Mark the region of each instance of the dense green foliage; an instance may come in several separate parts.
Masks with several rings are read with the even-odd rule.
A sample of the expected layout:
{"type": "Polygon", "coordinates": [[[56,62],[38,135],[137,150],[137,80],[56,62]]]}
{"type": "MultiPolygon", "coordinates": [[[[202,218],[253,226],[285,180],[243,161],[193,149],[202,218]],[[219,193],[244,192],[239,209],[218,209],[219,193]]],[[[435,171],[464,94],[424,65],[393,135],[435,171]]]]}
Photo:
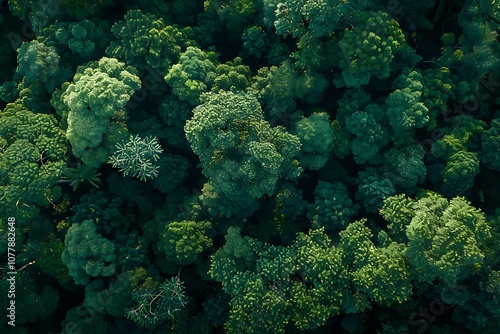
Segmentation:
{"type": "Polygon", "coordinates": [[[344,333],[348,334],[459,333],[497,334],[500,323],[500,1],[496,0],[389,0],[142,0],[0,0],[0,269],[0,333],[344,333]],[[13,269],[16,273],[16,328],[7,324],[9,281],[13,269]]]}

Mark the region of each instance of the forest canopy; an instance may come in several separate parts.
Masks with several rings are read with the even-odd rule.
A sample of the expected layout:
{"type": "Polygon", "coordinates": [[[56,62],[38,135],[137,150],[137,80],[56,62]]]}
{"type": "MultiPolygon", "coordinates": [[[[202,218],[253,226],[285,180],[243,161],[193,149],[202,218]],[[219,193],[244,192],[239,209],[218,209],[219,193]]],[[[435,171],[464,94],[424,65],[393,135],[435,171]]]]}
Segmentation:
{"type": "Polygon", "coordinates": [[[0,0],[0,257],[1,333],[348,333],[472,333],[497,334],[500,323],[500,0],[374,0],[149,0],[0,0]],[[14,319],[8,315],[15,301],[14,319]]]}

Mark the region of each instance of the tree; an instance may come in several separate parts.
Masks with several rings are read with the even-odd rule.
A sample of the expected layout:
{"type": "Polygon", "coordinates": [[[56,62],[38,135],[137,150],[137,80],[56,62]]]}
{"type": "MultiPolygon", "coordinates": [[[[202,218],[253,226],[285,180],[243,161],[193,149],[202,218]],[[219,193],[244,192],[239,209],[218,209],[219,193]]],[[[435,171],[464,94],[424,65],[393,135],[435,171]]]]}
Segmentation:
{"type": "Polygon", "coordinates": [[[179,62],[171,67],[164,79],[171,87],[174,94],[182,101],[186,101],[192,105],[198,105],[200,102],[200,95],[210,89],[216,77],[216,68],[217,62],[214,54],[209,52],[207,53],[196,47],[190,46],[180,56],[179,62]]]}
{"type": "Polygon", "coordinates": [[[404,194],[398,194],[385,199],[382,206],[379,211],[383,218],[389,223],[387,227],[387,232],[391,239],[399,243],[407,243],[406,231],[407,227],[410,223],[415,215],[416,209],[416,205],[415,201],[404,194]]]}
{"type": "Polygon", "coordinates": [[[302,166],[305,168],[316,170],[324,166],[329,157],[329,154],[333,147],[333,133],[327,113],[314,113],[309,117],[300,119],[300,120],[293,124],[291,131],[294,134],[301,140],[301,150],[299,156],[299,160],[302,166]]]}
{"type": "Polygon", "coordinates": [[[130,136],[128,141],[123,141],[116,145],[116,150],[108,161],[114,168],[118,168],[126,176],[130,176],[137,177],[143,181],[150,179],[154,179],[158,176],[159,166],[152,163],[155,162],[159,159],[159,154],[164,152],[156,138],[146,137],[144,140],[137,135],[135,136],[130,136]]]}
{"type": "MultiPolygon", "coordinates": [[[[248,93],[235,93],[222,91],[218,94],[210,93],[203,96],[203,103],[193,110],[193,117],[187,121],[185,128],[186,137],[189,142],[194,153],[199,156],[204,175],[209,179],[209,186],[203,190],[205,204],[210,197],[222,205],[222,200],[226,200],[228,205],[234,205],[241,208],[246,216],[254,205],[255,201],[265,195],[273,195],[282,181],[295,178],[300,174],[301,170],[295,157],[300,147],[300,142],[298,138],[288,133],[281,127],[272,127],[264,120],[260,106],[254,96],[248,93]],[[212,196],[207,194],[213,191],[212,196]]],[[[220,212],[226,216],[230,216],[236,213],[233,209],[226,210],[219,206],[220,212]]]]}
{"type": "Polygon", "coordinates": [[[401,75],[396,78],[392,85],[397,89],[388,96],[385,102],[387,106],[387,113],[395,138],[393,139],[396,143],[403,143],[408,141],[414,134],[416,129],[426,126],[430,121],[428,107],[423,103],[422,92],[423,86],[421,82],[422,78],[421,73],[405,69],[401,75]]]}
{"type": "Polygon", "coordinates": [[[73,153],[89,166],[97,168],[108,159],[113,145],[125,136],[126,129],[117,122],[113,122],[112,118],[123,108],[135,90],[140,89],[140,81],[134,68],[129,67],[115,59],[103,57],[97,62],[91,62],[84,66],[79,67],[74,77],[74,82],[70,84],[62,94],[61,99],[69,110],[67,117],[68,127],[66,135],[72,147],[73,153]]]}
{"type": "Polygon", "coordinates": [[[404,244],[391,243],[385,247],[377,248],[371,240],[373,234],[366,225],[366,218],[350,224],[344,231],[340,232],[340,242],[339,246],[343,251],[344,256],[343,261],[350,268],[349,272],[350,276],[352,293],[354,297],[350,305],[346,305],[348,312],[363,311],[371,306],[369,301],[374,301],[378,304],[387,306],[397,303],[401,303],[409,299],[412,295],[409,270],[403,254],[406,248],[404,244]]]}
{"type": "Polygon", "coordinates": [[[57,202],[61,195],[61,188],[56,184],[62,174],[66,159],[67,141],[54,116],[45,114],[36,114],[29,110],[18,100],[14,103],[8,104],[0,115],[0,160],[0,176],[1,200],[0,212],[5,217],[14,216],[21,225],[28,224],[37,217],[40,207],[46,207],[57,202]]]}
{"type": "Polygon", "coordinates": [[[365,0],[349,2],[334,0],[324,1],[312,0],[290,1],[264,0],[265,15],[264,20],[269,26],[274,25],[278,34],[283,35],[290,35],[293,37],[301,37],[307,30],[315,37],[327,36],[334,33],[334,31],[341,28],[346,20],[348,21],[368,4],[365,0]]]}
{"type": "Polygon", "coordinates": [[[315,202],[308,205],[308,212],[307,216],[311,221],[311,226],[314,228],[324,227],[326,233],[331,235],[345,228],[350,222],[352,216],[356,215],[359,209],[359,205],[353,202],[350,198],[346,187],[340,182],[329,183],[324,181],[319,181],[314,193],[315,202]]]}
{"type": "Polygon", "coordinates": [[[113,57],[140,70],[142,74],[151,73],[151,71],[145,72],[152,69],[158,77],[164,76],[172,65],[177,63],[182,52],[190,43],[186,30],[182,30],[167,24],[160,18],[155,17],[159,13],[144,13],[140,10],[130,10],[125,15],[123,21],[118,21],[112,26],[111,30],[117,39],[111,42],[107,48],[106,53],[109,57],[113,57]]]}
{"type": "Polygon", "coordinates": [[[206,235],[211,226],[210,222],[206,221],[185,221],[175,222],[166,223],[164,230],[160,235],[160,247],[165,253],[167,257],[181,266],[187,265],[193,263],[200,263],[202,252],[212,246],[212,240],[206,235]]]}
{"type": "Polygon", "coordinates": [[[412,278],[419,281],[431,283],[434,279],[439,279],[453,286],[458,280],[467,278],[479,269],[484,257],[483,245],[490,236],[490,228],[487,223],[483,212],[471,206],[470,202],[462,197],[456,197],[449,201],[437,193],[428,191],[421,193],[415,201],[415,212],[406,230],[406,235],[408,239],[408,247],[405,254],[409,261],[412,278]]]}
{"type": "Polygon", "coordinates": [[[23,82],[24,87],[28,87],[32,85],[38,84],[43,91],[50,93],[54,91],[57,86],[61,84],[68,74],[67,71],[61,71],[59,62],[60,58],[55,48],[44,44],[35,40],[28,43],[23,43],[18,50],[18,66],[16,72],[25,78],[23,82]]]}
{"type": "Polygon", "coordinates": [[[352,134],[356,136],[351,143],[351,150],[355,160],[359,164],[363,164],[372,159],[376,160],[380,158],[379,153],[380,149],[388,143],[388,134],[372,114],[366,111],[356,111],[345,119],[346,129],[352,134]]]}
{"type": "Polygon", "coordinates": [[[244,65],[241,58],[237,57],[233,61],[229,61],[223,64],[219,64],[216,68],[216,77],[213,86],[211,90],[216,93],[222,90],[225,91],[231,91],[235,92],[240,91],[245,91],[249,83],[251,72],[248,66],[244,65]]]}
{"type": "Polygon", "coordinates": [[[116,257],[114,253],[114,244],[97,233],[95,223],[91,220],[86,220],[81,223],[74,223],[69,229],[64,240],[65,248],[61,256],[62,260],[68,268],[70,276],[72,276],[76,284],[85,285],[89,283],[91,277],[106,276],[110,276],[115,272],[116,266],[116,257]]]}
{"type": "Polygon", "coordinates": [[[334,82],[338,87],[343,86],[359,88],[361,86],[367,84],[372,76],[382,79],[389,77],[391,69],[390,64],[394,58],[396,53],[400,50],[405,42],[405,37],[399,26],[397,21],[388,18],[388,13],[380,12],[369,13],[365,12],[358,18],[361,24],[355,26],[350,29],[345,29],[344,35],[340,43],[340,47],[342,51],[342,59],[340,60],[341,76],[334,82]]]}
{"type": "Polygon", "coordinates": [[[212,277],[223,284],[223,288],[231,297],[229,318],[225,325],[226,330],[232,333],[239,332],[284,333],[286,324],[290,322],[300,330],[314,329],[324,324],[327,319],[339,312],[347,291],[346,271],[341,259],[341,251],[331,245],[331,241],[321,228],[307,234],[299,233],[292,244],[287,247],[264,244],[247,237],[240,237],[237,228],[230,228],[226,237],[227,243],[213,256],[209,273],[212,277]],[[323,279],[326,277],[335,277],[335,279],[323,279]]]}
{"type": "Polygon", "coordinates": [[[86,20],[88,19],[77,22],[73,22],[68,25],[62,25],[56,30],[55,35],[56,39],[63,44],[67,45],[73,54],[75,54],[85,59],[91,58],[97,55],[101,55],[110,42],[111,36],[108,35],[111,27],[109,21],[99,20],[86,20]]]}

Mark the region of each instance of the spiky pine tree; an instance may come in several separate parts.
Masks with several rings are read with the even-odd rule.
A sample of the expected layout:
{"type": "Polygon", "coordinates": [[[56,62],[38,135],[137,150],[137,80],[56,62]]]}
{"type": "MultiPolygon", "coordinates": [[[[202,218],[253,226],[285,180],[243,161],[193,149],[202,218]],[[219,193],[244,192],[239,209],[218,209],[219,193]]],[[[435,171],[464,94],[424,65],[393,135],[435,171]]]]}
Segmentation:
{"type": "Polygon", "coordinates": [[[115,152],[108,161],[114,168],[118,168],[126,176],[130,176],[137,177],[143,181],[156,178],[158,175],[159,167],[153,163],[159,160],[159,154],[164,151],[161,147],[157,138],[148,136],[144,139],[137,135],[129,137],[128,141],[124,141],[116,145],[117,150],[115,152]]]}

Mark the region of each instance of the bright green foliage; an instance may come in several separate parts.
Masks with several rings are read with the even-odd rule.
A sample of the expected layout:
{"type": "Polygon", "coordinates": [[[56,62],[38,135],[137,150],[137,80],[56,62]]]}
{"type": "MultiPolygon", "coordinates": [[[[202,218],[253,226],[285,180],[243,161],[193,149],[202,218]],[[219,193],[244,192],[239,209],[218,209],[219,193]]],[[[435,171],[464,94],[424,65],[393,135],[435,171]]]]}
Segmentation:
{"type": "Polygon", "coordinates": [[[280,291],[274,291],[268,288],[263,280],[259,275],[252,273],[241,273],[236,275],[233,279],[242,285],[240,294],[233,297],[230,303],[230,307],[229,318],[224,327],[226,333],[256,332],[265,334],[278,333],[284,333],[283,327],[285,326],[288,320],[284,313],[285,305],[285,300],[281,295],[280,291]]]}
{"type": "MultiPolygon", "coordinates": [[[[0,295],[8,296],[7,247],[14,247],[16,275],[16,328],[0,323],[0,333],[167,333],[324,333],[328,332],[397,334],[415,332],[497,334],[500,323],[500,155],[500,83],[500,0],[167,0],[0,0],[0,143],[0,236],[1,266],[0,295]]],[[[5,319],[9,298],[1,297],[0,318],[5,319]]]]}
{"type": "MultiPolygon", "coordinates": [[[[471,115],[460,115],[453,118],[452,129],[445,129],[444,132],[450,134],[443,137],[444,142],[449,138],[453,141],[454,137],[458,140],[461,146],[461,149],[476,152],[480,150],[481,146],[481,137],[488,125],[484,121],[475,118],[471,115]]],[[[445,153],[449,155],[443,155],[439,150],[434,153],[434,149],[432,152],[438,157],[445,160],[454,153],[458,152],[459,145],[450,145],[454,148],[445,153]]],[[[438,146],[441,140],[436,142],[438,146]]],[[[446,142],[444,146],[447,146],[446,142]]]]}
{"type": "Polygon", "coordinates": [[[290,247],[263,245],[247,237],[240,240],[240,261],[236,263],[234,246],[233,237],[226,236],[227,244],[214,255],[209,273],[214,278],[223,283],[223,289],[232,296],[230,314],[225,326],[228,333],[245,332],[272,333],[284,333],[284,327],[290,321],[297,328],[303,330],[316,328],[324,324],[326,320],[340,311],[342,300],[346,291],[346,272],[341,261],[341,252],[331,245],[330,239],[320,230],[312,231],[307,235],[300,233],[290,247]],[[335,280],[325,280],[324,277],[335,277],[335,280]],[[246,254],[246,261],[242,261],[242,254],[246,254]],[[251,264],[256,260],[255,267],[251,264]]]}
{"type": "Polygon", "coordinates": [[[345,264],[349,265],[352,282],[352,289],[354,290],[355,304],[355,308],[362,311],[370,307],[370,300],[374,301],[382,305],[390,305],[394,303],[400,303],[411,298],[412,292],[408,268],[406,264],[403,255],[405,248],[403,244],[391,243],[388,247],[382,248],[377,248],[371,240],[372,234],[369,228],[365,226],[366,219],[352,223],[344,231],[340,232],[340,242],[339,246],[343,251],[345,264]]]}
{"type": "Polygon", "coordinates": [[[356,200],[361,201],[368,212],[377,212],[383,204],[383,201],[390,196],[395,195],[396,192],[392,183],[385,175],[381,175],[374,167],[368,167],[367,169],[358,173],[358,178],[356,182],[358,185],[358,189],[356,193],[356,200]]]}
{"type": "Polygon", "coordinates": [[[54,116],[43,114],[35,114],[28,110],[18,101],[8,105],[0,114],[0,166],[0,211],[3,217],[15,216],[19,224],[24,224],[35,218],[38,212],[37,205],[47,207],[51,202],[55,203],[60,195],[59,186],[54,186],[61,175],[65,164],[65,157],[67,145],[63,132],[58,128],[58,124],[54,116]]]}
{"type": "MultiPolygon", "coordinates": [[[[302,8],[302,14],[308,22],[308,30],[313,36],[318,37],[331,35],[335,30],[339,29],[344,22],[350,22],[356,18],[369,2],[366,0],[352,0],[348,1],[340,0],[307,0],[302,8]]],[[[278,22],[283,13],[278,11],[278,22]]],[[[293,2],[289,2],[293,5],[293,2]]]]}
{"type": "Polygon", "coordinates": [[[344,85],[358,88],[363,85],[367,84],[372,76],[382,79],[387,78],[390,74],[390,65],[395,55],[406,41],[397,21],[388,18],[388,14],[384,12],[375,12],[370,15],[365,13],[365,17],[359,17],[360,21],[364,23],[364,26],[358,24],[351,29],[346,29],[340,44],[343,56],[340,62],[340,67],[342,70],[342,79],[338,81],[337,85],[344,85]]]}
{"type": "Polygon", "coordinates": [[[158,175],[159,166],[152,163],[155,162],[160,158],[158,155],[164,151],[161,147],[157,138],[146,137],[144,140],[137,135],[135,136],[130,136],[128,140],[117,144],[116,146],[116,150],[109,159],[108,163],[112,164],[113,168],[118,168],[126,176],[131,176],[140,178],[143,182],[149,179],[155,179],[158,175]]]}
{"type": "Polygon", "coordinates": [[[62,100],[69,109],[68,120],[68,129],[66,135],[71,144],[75,156],[81,158],[84,163],[96,168],[106,161],[111,151],[110,140],[113,136],[119,137],[125,130],[121,125],[112,123],[111,118],[123,108],[135,90],[140,89],[140,81],[134,68],[128,67],[114,59],[105,57],[97,62],[90,62],[86,66],[79,67],[74,77],[74,82],[68,86],[62,96],[62,100]]]}
{"type": "MultiPolygon", "coordinates": [[[[219,281],[228,283],[232,275],[237,271],[243,271],[247,268],[252,267],[255,263],[256,255],[249,241],[250,237],[241,237],[241,228],[236,226],[231,226],[224,237],[226,242],[212,257],[211,266],[209,274],[215,279],[219,281]],[[230,269],[229,264],[235,267],[230,269]]],[[[234,294],[234,286],[228,285],[223,288],[230,294],[234,294]]]]}
{"type": "Polygon", "coordinates": [[[163,249],[168,259],[170,259],[182,266],[194,263],[199,263],[201,260],[201,253],[212,245],[212,241],[207,235],[207,230],[211,228],[210,222],[206,221],[188,221],[184,220],[179,222],[168,222],[160,236],[160,248],[163,249]]]}
{"type": "Polygon", "coordinates": [[[354,203],[349,197],[346,187],[340,182],[329,183],[323,181],[319,181],[314,193],[315,202],[308,205],[308,212],[307,216],[311,221],[311,226],[314,228],[324,227],[326,233],[331,234],[338,232],[347,226],[350,222],[352,216],[356,215],[360,205],[354,203]]]}
{"type": "Polygon", "coordinates": [[[410,278],[409,270],[404,257],[405,246],[397,243],[391,243],[387,248],[372,248],[370,255],[364,265],[358,270],[352,273],[353,286],[354,290],[362,292],[371,300],[382,306],[397,305],[412,298],[412,288],[410,278]]]}
{"type": "Polygon", "coordinates": [[[365,226],[367,219],[363,219],[349,224],[345,230],[339,233],[340,237],[340,241],[339,248],[342,248],[344,260],[347,263],[358,263],[362,265],[366,263],[370,255],[370,251],[373,246],[373,244],[371,240],[372,234],[371,230],[365,226]]]}
{"type": "Polygon", "coordinates": [[[163,20],[150,13],[145,14],[139,10],[130,10],[124,17],[124,21],[119,21],[114,24],[111,30],[118,40],[112,42],[106,50],[106,54],[110,57],[114,57],[127,64],[133,66],[142,71],[150,68],[157,72],[157,76],[164,76],[172,65],[178,62],[180,54],[188,43],[188,39],[184,32],[175,27],[166,25],[163,20]]]}
{"type": "Polygon", "coordinates": [[[468,201],[461,197],[457,197],[449,201],[436,193],[428,192],[416,201],[415,214],[407,228],[408,248],[405,254],[409,260],[413,279],[430,283],[435,279],[440,279],[449,284],[455,284],[457,280],[465,278],[478,269],[483,260],[484,255],[481,249],[484,242],[490,235],[490,228],[486,222],[484,213],[470,205],[468,201]]]}
{"type": "Polygon", "coordinates": [[[385,199],[382,208],[380,208],[379,212],[385,220],[389,223],[387,226],[387,232],[391,238],[393,240],[399,243],[405,243],[408,241],[406,237],[406,229],[415,215],[416,205],[412,199],[403,194],[397,194],[399,195],[392,196],[385,199]]]}
{"type": "Polygon", "coordinates": [[[397,305],[412,298],[412,289],[408,267],[406,263],[403,254],[406,247],[403,245],[395,243],[391,243],[388,247],[372,249],[367,264],[352,274],[353,280],[353,286],[356,291],[363,291],[368,297],[371,300],[382,306],[397,305]]]}
{"type": "Polygon", "coordinates": [[[433,143],[431,148],[431,152],[434,157],[445,161],[449,159],[452,155],[462,151],[466,151],[466,144],[461,139],[456,137],[455,134],[451,134],[443,136],[440,140],[433,143]]]}
{"type": "Polygon", "coordinates": [[[421,145],[409,145],[398,148],[393,148],[383,153],[383,173],[391,182],[397,191],[412,192],[416,191],[416,186],[425,180],[426,172],[426,167],[423,160],[425,152],[421,145]]]}
{"type": "Polygon", "coordinates": [[[371,159],[376,158],[381,148],[387,144],[388,140],[388,134],[372,114],[367,111],[356,111],[345,119],[346,129],[352,134],[356,136],[351,142],[351,150],[355,160],[359,164],[365,163],[371,159]]]}
{"type": "Polygon", "coordinates": [[[69,229],[65,238],[65,248],[62,254],[61,258],[68,268],[70,276],[74,278],[76,284],[85,285],[89,283],[90,277],[106,276],[110,276],[114,273],[116,266],[116,257],[114,254],[114,244],[97,233],[95,223],[91,220],[86,220],[81,223],[74,223],[69,229]]]}
{"type": "Polygon", "coordinates": [[[460,115],[453,119],[457,126],[450,130],[445,128],[445,135],[439,140],[433,143],[431,151],[433,156],[437,158],[435,163],[436,171],[432,173],[435,176],[433,182],[438,183],[438,189],[450,198],[459,195],[464,195],[472,188],[475,177],[479,171],[479,166],[478,153],[474,153],[480,150],[481,141],[486,125],[483,121],[475,119],[469,115],[460,115]]]}
{"type": "Polygon", "coordinates": [[[434,69],[427,69],[422,72],[422,76],[420,82],[422,83],[422,87],[421,91],[422,93],[421,97],[428,110],[429,120],[427,127],[432,130],[437,125],[437,115],[440,115],[446,112],[448,101],[455,97],[453,91],[456,86],[451,77],[450,70],[445,67],[434,69]]]}
{"type": "Polygon", "coordinates": [[[413,136],[415,129],[425,127],[429,121],[428,109],[424,103],[422,97],[422,92],[423,86],[421,82],[422,78],[421,73],[405,69],[402,74],[395,79],[392,86],[397,89],[389,95],[385,102],[387,106],[387,116],[395,136],[394,140],[396,143],[406,141],[413,136]]]}
{"type": "Polygon", "coordinates": [[[72,52],[85,59],[90,58],[95,54],[100,54],[109,43],[110,39],[107,33],[110,29],[110,25],[108,21],[98,20],[100,21],[92,20],[82,20],[82,21],[70,23],[67,27],[63,26],[58,29],[55,34],[56,39],[60,42],[67,45],[72,52]]]}
{"type": "Polygon", "coordinates": [[[235,92],[240,91],[245,91],[249,83],[249,79],[251,75],[250,68],[242,63],[242,59],[238,57],[231,61],[227,62],[223,64],[218,65],[216,69],[216,77],[213,86],[211,90],[216,93],[222,90],[227,91],[231,91],[235,92]]]}
{"type": "Polygon", "coordinates": [[[179,63],[173,65],[165,77],[165,81],[171,86],[173,92],[180,100],[189,102],[192,106],[200,103],[200,95],[210,89],[216,77],[216,60],[213,53],[207,53],[196,47],[190,46],[180,55],[179,63]]]}
{"type": "MultiPolygon", "coordinates": [[[[294,158],[300,148],[300,142],[298,138],[284,131],[282,127],[271,127],[263,118],[262,112],[256,98],[251,94],[224,92],[217,94],[210,93],[203,96],[203,103],[193,110],[193,118],[186,123],[185,130],[186,136],[194,153],[199,156],[204,175],[208,177],[213,190],[229,201],[243,207],[251,207],[254,201],[266,194],[270,195],[274,194],[281,180],[297,178],[301,170],[294,158]]],[[[225,216],[231,213],[225,212],[225,216]]]]}
{"type": "Polygon", "coordinates": [[[500,171],[500,119],[495,119],[491,121],[490,128],[482,134],[481,138],[482,148],[479,154],[480,161],[486,166],[491,169],[498,171],[500,171]]]}
{"type": "MultiPolygon", "coordinates": [[[[341,308],[341,303],[347,299],[346,282],[347,274],[341,262],[341,251],[331,245],[331,241],[321,228],[308,234],[299,233],[295,241],[289,248],[292,263],[292,267],[282,267],[276,278],[278,283],[284,278],[289,280],[291,297],[288,306],[292,323],[301,330],[313,329],[324,324],[327,319],[334,315],[338,314],[341,308]],[[299,281],[290,279],[290,275],[299,275],[299,281]],[[324,277],[335,277],[335,280],[324,280],[324,277]]],[[[263,272],[266,267],[273,269],[273,262],[278,263],[283,260],[279,259],[272,261],[272,253],[268,253],[269,257],[261,266],[263,272]]],[[[268,254],[263,254],[262,258],[268,254]]]]}
{"type": "Polygon", "coordinates": [[[316,170],[324,166],[329,157],[329,153],[333,147],[333,133],[327,113],[313,113],[311,116],[301,119],[292,126],[291,132],[301,139],[301,150],[298,157],[301,164],[304,168],[316,170]]]}
{"type": "Polygon", "coordinates": [[[126,316],[142,328],[153,329],[167,320],[174,319],[175,314],[180,311],[186,306],[187,302],[183,282],[177,277],[172,277],[171,279],[167,279],[156,287],[144,286],[139,287],[133,290],[132,297],[134,305],[127,310],[126,316]]]}
{"type": "Polygon", "coordinates": [[[339,246],[343,251],[345,263],[349,265],[351,269],[350,273],[352,281],[352,287],[356,301],[355,307],[361,311],[370,308],[369,299],[383,305],[390,305],[393,303],[400,303],[410,298],[412,293],[408,269],[403,256],[404,246],[396,243],[391,244],[385,248],[376,248],[370,239],[372,234],[369,228],[365,226],[366,219],[352,223],[344,231],[340,232],[340,242],[339,246]]]}

